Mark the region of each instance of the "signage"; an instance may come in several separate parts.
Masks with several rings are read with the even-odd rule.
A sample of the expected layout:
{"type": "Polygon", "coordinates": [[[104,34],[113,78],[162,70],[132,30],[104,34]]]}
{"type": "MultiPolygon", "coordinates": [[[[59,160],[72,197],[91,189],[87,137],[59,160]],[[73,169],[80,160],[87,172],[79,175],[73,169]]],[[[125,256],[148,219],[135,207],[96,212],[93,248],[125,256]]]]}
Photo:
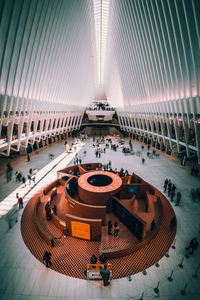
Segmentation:
{"type": "Polygon", "coordinates": [[[71,221],[71,226],[72,236],[84,239],[90,240],[90,224],[84,223],[83,222],[71,221]]]}

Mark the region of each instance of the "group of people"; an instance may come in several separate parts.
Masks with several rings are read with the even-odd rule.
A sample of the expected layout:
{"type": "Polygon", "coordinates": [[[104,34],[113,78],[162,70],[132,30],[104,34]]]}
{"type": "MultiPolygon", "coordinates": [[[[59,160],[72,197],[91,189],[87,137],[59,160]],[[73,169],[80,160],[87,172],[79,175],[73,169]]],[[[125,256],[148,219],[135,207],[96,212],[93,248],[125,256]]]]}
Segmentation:
{"type": "Polygon", "coordinates": [[[119,172],[119,175],[121,178],[125,176],[129,176],[129,174],[128,170],[124,170],[122,167],[119,172]]]}
{"type": "Polygon", "coordinates": [[[96,158],[101,158],[101,153],[106,153],[106,149],[108,149],[110,145],[111,150],[114,150],[116,152],[118,148],[118,144],[114,144],[112,143],[112,139],[109,138],[105,140],[104,137],[100,137],[102,138],[96,138],[98,139],[93,138],[93,142],[96,142],[94,143],[93,143],[93,147],[97,147],[95,148],[95,152],[96,158]],[[100,147],[100,144],[105,144],[105,147],[100,147]]]}
{"type": "Polygon", "coordinates": [[[22,174],[22,172],[15,171],[17,172],[15,172],[16,182],[22,183],[24,186],[25,188],[26,184],[27,179],[28,179],[30,185],[32,181],[35,183],[36,176],[37,172],[37,170],[35,167],[34,169],[30,168],[29,171],[28,176],[27,174],[27,178],[22,174]]]}
{"type": "MultiPolygon", "coordinates": [[[[107,257],[103,254],[101,254],[99,258],[100,263],[105,265],[103,267],[100,271],[100,274],[102,278],[104,286],[107,286],[111,283],[109,282],[110,276],[110,272],[107,268],[107,263],[106,265],[107,257]]],[[[97,264],[97,257],[93,254],[91,258],[90,259],[90,264],[97,264]]]]}
{"type": "MultiPolygon", "coordinates": [[[[169,198],[170,196],[170,201],[172,202],[175,196],[176,191],[176,187],[175,184],[172,184],[171,180],[167,178],[166,178],[164,182],[164,193],[168,192],[167,193],[169,198]]],[[[175,206],[179,206],[181,199],[181,194],[179,191],[176,196],[176,202],[175,206]]]]}
{"type": "Polygon", "coordinates": [[[52,219],[52,211],[53,211],[54,214],[57,215],[57,207],[54,203],[53,210],[52,210],[51,206],[50,201],[48,201],[45,205],[46,218],[48,222],[49,221],[52,219]]]}
{"type": "MultiPolygon", "coordinates": [[[[106,258],[105,254],[101,254],[99,257],[99,260],[101,264],[105,264],[107,260],[107,256],[106,258]]],[[[98,260],[96,256],[93,254],[90,259],[90,264],[97,264],[97,260],[98,260]]]]}
{"type": "Polygon", "coordinates": [[[77,153],[74,159],[74,165],[77,165],[82,163],[82,159],[80,158],[78,158],[78,154],[77,153]]]}
{"type": "Polygon", "coordinates": [[[32,180],[34,184],[35,182],[37,171],[37,170],[35,167],[34,169],[30,168],[29,170],[28,177],[27,175],[29,182],[29,184],[31,184],[32,180]]]}
{"type": "MultiPolygon", "coordinates": [[[[22,172],[18,171],[16,171],[14,175],[15,175],[15,181],[24,185],[24,187],[26,186],[26,182],[28,178],[29,182],[30,185],[32,181],[35,183],[36,173],[37,175],[37,170],[35,167],[34,169],[30,168],[28,173],[27,178],[24,176],[22,172]]],[[[6,176],[7,182],[13,181],[12,180],[13,172],[13,169],[10,163],[7,163],[6,176]]]]}
{"type": "Polygon", "coordinates": [[[108,223],[108,235],[112,235],[112,226],[113,228],[113,233],[114,237],[118,238],[119,236],[119,229],[120,231],[119,227],[118,222],[115,222],[114,225],[114,227],[111,220],[109,220],[108,223]]]}

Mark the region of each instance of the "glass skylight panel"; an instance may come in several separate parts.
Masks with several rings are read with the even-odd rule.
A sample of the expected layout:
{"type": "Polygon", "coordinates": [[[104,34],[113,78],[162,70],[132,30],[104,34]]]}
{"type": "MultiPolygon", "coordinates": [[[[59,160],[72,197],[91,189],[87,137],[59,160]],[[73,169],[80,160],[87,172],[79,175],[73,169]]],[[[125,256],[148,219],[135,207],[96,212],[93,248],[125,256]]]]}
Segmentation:
{"type": "Polygon", "coordinates": [[[108,26],[109,6],[109,0],[93,0],[94,2],[94,16],[95,24],[96,44],[97,56],[98,76],[98,81],[99,85],[103,85],[104,75],[105,56],[107,37],[108,26]]]}

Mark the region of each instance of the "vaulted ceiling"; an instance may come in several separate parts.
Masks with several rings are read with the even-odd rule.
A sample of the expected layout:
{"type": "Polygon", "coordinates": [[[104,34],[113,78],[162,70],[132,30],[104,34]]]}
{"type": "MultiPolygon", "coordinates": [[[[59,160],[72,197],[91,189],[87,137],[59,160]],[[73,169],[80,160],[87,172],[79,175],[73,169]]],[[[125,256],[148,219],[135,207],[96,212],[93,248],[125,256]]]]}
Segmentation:
{"type": "Polygon", "coordinates": [[[47,107],[56,110],[59,106],[63,110],[74,105],[79,106],[86,106],[100,91],[105,93],[113,106],[127,106],[199,97],[200,91],[200,0],[194,0],[32,0],[0,0],[0,107],[1,111],[10,110],[17,111],[20,107],[26,110],[43,109],[47,107]]]}

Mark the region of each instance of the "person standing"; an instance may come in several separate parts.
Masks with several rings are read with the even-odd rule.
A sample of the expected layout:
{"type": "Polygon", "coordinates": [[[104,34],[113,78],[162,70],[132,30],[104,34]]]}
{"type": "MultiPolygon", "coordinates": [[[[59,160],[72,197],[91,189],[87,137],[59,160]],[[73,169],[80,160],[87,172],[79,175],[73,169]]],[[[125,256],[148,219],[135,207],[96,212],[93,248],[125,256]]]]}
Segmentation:
{"type": "Polygon", "coordinates": [[[23,175],[22,179],[22,183],[24,184],[24,187],[26,187],[26,179],[23,175]]]}
{"type": "Polygon", "coordinates": [[[171,190],[174,191],[175,194],[176,187],[173,183],[172,188],[171,190]]]}
{"type": "Polygon", "coordinates": [[[101,275],[103,280],[104,286],[108,286],[110,284],[109,280],[110,276],[110,272],[107,268],[107,267],[106,263],[101,271],[100,269],[100,275],[101,275]]]}
{"type": "Polygon", "coordinates": [[[45,261],[47,269],[50,265],[50,268],[52,264],[51,261],[51,255],[53,254],[49,253],[51,252],[45,251],[43,258],[43,261],[45,261]]]}
{"type": "Polygon", "coordinates": [[[17,192],[16,196],[18,200],[19,208],[19,209],[23,208],[23,200],[21,196],[20,198],[17,192]]]}
{"type": "Polygon", "coordinates": [[[166,192],[168,185],[168,178],[166,178],[164,182],[164,192],[166,192]]]}
{"type": "Polygon", "coordinates": [[[112,235],[112,223],[110,219],[108,222],[108,235],[112,235]]]}
{"type": "Polygon", "coordinates": [[[54,203],[53,211],[56,216],[57,214],[57,208],[55,204],[54,203]]]}
{"type": "Polygon", "coordinates": [[[96,264],[97,262],[97,257],[93,254],[90,259],[90,264],[96,264]]]}
{"type": "Polygon", "coordinates": [[[181,193],[179,191],[177,194],[177,200],[175,206],[179,206],[181,198],[181,193]]]}
{"type": "Polygon", "coordinates": [[[169,197],[171,192],[172,184],[171,180],[169,180],[168,183],[168,197],[169,197]]]}
{"type": "Polygon", "coordinates": [[[31,183],[31,175],[32,174],[28,173],[27,177],[29,181],[29,186],[31,183]]]}
{"type": "Polygon", "coordinates": [[[103,254],[105,253],[102,253],[99,258],[100,262],[100,263],[105,264],[107,260],[107,257],[103,254]]]}
{"type": "Polygon", "coordinates": [[[114,225],[114,235],[116,238],[119,237],[119,226],[117,222],[115,222],[114,225]]]}
{"type": "Polygon", "coordinates": [[[28,151],[28,148],[27,150],[27,162],[30,162],[30,155],[28,151]]]}

